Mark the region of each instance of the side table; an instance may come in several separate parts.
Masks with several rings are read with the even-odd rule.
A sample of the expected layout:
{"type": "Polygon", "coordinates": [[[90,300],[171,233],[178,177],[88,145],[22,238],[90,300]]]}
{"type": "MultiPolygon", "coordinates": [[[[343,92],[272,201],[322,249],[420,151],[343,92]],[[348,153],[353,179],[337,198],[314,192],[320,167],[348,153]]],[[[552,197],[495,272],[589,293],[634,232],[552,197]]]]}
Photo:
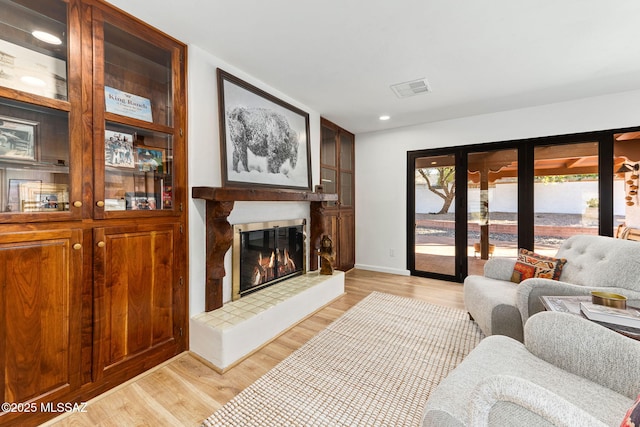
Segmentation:
{"type": "MultiPolygon", "coordinates": [[[[580,309],[580,302],[591,302],[591,296],[541,296],[540,299],[544,307],[548,311],[564,312],[580,316],[588,320],[582,313],[580,309]]],[[[628,337],[640,341],[640,328],[635,328],[608,323],[589,320],[601,325],[628,337]]],[[[640,307],[640,300],[627,300],[627,306],[640,307]]]]}

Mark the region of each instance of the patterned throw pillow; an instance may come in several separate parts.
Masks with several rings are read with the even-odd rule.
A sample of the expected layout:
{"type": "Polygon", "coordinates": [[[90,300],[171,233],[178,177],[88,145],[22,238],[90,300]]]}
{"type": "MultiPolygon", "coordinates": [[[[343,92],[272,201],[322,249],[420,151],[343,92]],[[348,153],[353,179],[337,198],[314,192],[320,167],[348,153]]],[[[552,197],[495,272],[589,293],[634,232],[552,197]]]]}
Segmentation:
{"type": "Polygon", "coordinates": [[[561,258],[562,259],[540,255],[526,249],[520,248],[518,253],[518,257],[510,280],[515,283],[519,283],[524,280],[532,277],[552,279],[553,280],[559,280],[563,267],[568,260],[561,258]]]}
{"type": "Polygon", "coordinates": [[[640,394],[637,399],[631,408],[627,412],[622,422],[620,427],[640,427],[640,394]]]}

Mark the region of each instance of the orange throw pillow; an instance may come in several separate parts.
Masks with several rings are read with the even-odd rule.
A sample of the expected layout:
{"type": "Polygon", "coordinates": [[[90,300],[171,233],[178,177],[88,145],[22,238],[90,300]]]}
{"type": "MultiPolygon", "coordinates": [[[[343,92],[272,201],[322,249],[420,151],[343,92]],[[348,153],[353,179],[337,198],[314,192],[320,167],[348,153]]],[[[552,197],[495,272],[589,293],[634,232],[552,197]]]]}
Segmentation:
{"type": "Polygon", "coordinates": [[[520,248],[518,253],[518,257],[510,280],[515,283],[519,283],[524,280],[534,277],[539,278],[545,278],[555,280],[559,280],[563,266],[566,264],[567,260],[563,258],[556,258],[540,255],[526,249],[520,248]]]}

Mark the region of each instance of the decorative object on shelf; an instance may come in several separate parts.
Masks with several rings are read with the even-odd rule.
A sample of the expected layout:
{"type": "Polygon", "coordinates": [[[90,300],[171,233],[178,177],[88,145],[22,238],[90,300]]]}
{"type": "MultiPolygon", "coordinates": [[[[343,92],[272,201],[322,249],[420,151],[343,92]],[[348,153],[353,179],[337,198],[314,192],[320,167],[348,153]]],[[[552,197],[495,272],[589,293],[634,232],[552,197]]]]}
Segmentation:
{"type": "Polygon", "coordinates": [[[67,184],[43,183],[36,181],[32,181],[19,184],[21,210],[24,212],[40,212],[63,211],[69,210],[69,193],[67,184]]]}
{"type": "Polygon", "coordinates": [[[242,186],[249,187],[262,186],[311,190],[311,168],[310,145],[309,114],[218,68],[217,72],[218,82],[222,168],[224,186],[242,186]]]}
{"type": "Polygon", "coordinates": [[[133,193],[126,193],[126,210],[157,210],[156,199],[155,194],[150,194],[139,192],[133,193]]]}
{"type": "Polygon", "coordinates": [[[127,208],[126,207],[125,199],[114,199],[109,198],[104,200],[105,203],[104,208],[105,211],[123,211],[127,208]]]}
{"type": "Polygon", "coordinates": [[[625,182],[628,190],[626,198],[625,198],[627,206],[634,206],[635,202],[632,200],[638,195],[638,179],[639,177],[638,172],[640,169],[640,164],[638,163],[633,164],[627,163],[623,163],[616,171],[616,173],[625,173],[633,172],[625,182]]]}
{"type": "Polygon", "coordinates": [[[0,63],[2,67],[0,73],[0,85],[13,89],[54,99],[67,100],[67,65],[65,61],[0,39],[0,63]]]}
{"type": "Polygon", "coordinates": [[[165,155],[165,150],[157,147],[137,146],[135,147],[136,157],[136,163],[139,171],[146,172],[154,172],[163,173],[164,169],[165,155]]]}
{"type": "Polygon", "coordinates": [[[0,116],[0,158],[24,160],[36,160],[36,148],[38,124],[39,123],[15,118],[0,116]]]}
{"type": "Polygon", "coordinates": [[[151,104],[149,99],[122,91],[111,87],[105,86],[105,110],[108,112],[124,116],[149,122],[153,122],[151,104]]]}
{"type": "Polygon", "coordinates": [[[34,185],[40,186],[42,182],[41,180],[24,179],[10,179],[9,182],[8,196],[6,210],[8,212],[17,212],[21,211],[20,194],[20,184],[30,183],[34,185]]]}
{"type": "Polygon", "coordinates": [[[320,261],[320,274],[325,275],[332,275],[334,271],[335,256],[335,252],[333,246],[333,242],[329,235],[323,235],[321,239],[321,245],[319,251],[320,261]]]}
{"type": "Polygon", "coordinates": [[[110,166],[126,168],[135,168],[133,144],[134,135],[106,130],[105,133],[105,166],[110,166]]]}

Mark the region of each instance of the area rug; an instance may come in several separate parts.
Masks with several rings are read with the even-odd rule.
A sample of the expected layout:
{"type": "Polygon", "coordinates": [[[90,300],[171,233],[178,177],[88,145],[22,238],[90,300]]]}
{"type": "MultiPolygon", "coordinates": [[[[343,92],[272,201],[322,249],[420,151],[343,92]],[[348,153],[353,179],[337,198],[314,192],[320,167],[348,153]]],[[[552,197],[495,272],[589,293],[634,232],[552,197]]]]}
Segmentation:
{"type": "Polygon", "coordinates": [[[291,426],[419,426],[423,408],[431,392],[439,383],[483,338],[482,333],[463,310],[434,305],[415,299],[374,292],[365,298],[204,421],[206,427],[291,426]]]}

